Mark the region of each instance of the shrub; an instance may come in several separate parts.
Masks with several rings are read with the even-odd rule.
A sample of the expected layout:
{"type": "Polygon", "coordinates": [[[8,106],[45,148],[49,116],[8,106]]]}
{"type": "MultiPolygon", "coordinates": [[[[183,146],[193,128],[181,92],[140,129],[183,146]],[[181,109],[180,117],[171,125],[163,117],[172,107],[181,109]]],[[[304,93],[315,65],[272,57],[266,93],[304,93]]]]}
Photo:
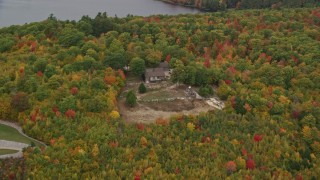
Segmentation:
{"type": "Polygon", "coordinates": [[[141,83],[139,86],[139,93],[142,94],[147,92],[147,88],[145,87],[144,83],[141,83]]]}

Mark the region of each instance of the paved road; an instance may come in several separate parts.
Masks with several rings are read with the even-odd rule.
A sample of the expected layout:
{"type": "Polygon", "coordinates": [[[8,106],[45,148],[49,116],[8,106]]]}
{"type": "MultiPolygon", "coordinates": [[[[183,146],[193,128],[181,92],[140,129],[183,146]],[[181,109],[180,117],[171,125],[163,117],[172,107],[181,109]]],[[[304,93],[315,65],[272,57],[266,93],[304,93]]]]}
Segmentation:
{"type": "Polygon", "coordinates": [[[11,157],[15,158],[22,157],[23,153],[22,155],[22,149],[28,147],[29,145],[24,143],[14,142],[15,141],[0,140],[0,148],[3,149],[8,149],[20,151],[18,152],[13,154],[1,155],[0,154],[0,159],[10,158],[11,157]]]}
{"type": "MultiPolygon", "coordinates": [[[[9,157],[18,158],[23,156],[22,151],[22,149],[29,146],[28,144],[11,141],[4,140],[0,140],[0,149],[7,149],[18,150],[19,152],[12,154],[4,155],[0,155],[0,159],[11,158],[9,157]]],[[[33,140],[38,142],[44,146],[46,147],[47,146],[43,143],[35,139],[30,137],[23,133],[22,128],[18,125],[17,124],[6,121],[0,120],[0,124],[3,124],[14,128],[19,131],[22,135],[27,137],[33,140]]]]}

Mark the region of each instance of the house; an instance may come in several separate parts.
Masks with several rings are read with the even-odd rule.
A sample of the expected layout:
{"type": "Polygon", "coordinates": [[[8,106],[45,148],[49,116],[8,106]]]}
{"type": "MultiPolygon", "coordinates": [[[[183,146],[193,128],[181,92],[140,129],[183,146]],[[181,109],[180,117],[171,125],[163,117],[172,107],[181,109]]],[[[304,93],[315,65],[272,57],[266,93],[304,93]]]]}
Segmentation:
{"type": "Polygon", "coordinates": [[[157,82],[165,80],[170,78],[171,74],[170,67],[169,69],[169,64],[166,62],[161,62],[157,68],[147,68],[145,74],[145,82],[148,83],[157,82]]]}

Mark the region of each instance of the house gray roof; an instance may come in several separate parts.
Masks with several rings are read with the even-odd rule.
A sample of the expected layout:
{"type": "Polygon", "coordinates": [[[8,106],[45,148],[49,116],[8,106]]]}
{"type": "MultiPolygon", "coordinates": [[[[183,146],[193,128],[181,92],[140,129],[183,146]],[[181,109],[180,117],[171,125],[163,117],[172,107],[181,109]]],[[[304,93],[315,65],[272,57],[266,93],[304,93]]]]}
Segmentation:
{"type": "Polygon", "coordinates": [[[162,68],[150,68],[146,69],[146,74],[145,72],[146,78],[151,77],[156,77],[154,76],[158,77],[165,76],[165,70],[162,68]]]}
{"type": "Polygon", "coordinates": [[[161,79],[165,79],[166,77],[166,73],[168,73],[170,71],[169,66],[170,65],[166,62],[161,62],[157,68],[147,68],[145,72],[145,77],[146,81],[149,81],[151,77],[156,77],[161,79]]]}

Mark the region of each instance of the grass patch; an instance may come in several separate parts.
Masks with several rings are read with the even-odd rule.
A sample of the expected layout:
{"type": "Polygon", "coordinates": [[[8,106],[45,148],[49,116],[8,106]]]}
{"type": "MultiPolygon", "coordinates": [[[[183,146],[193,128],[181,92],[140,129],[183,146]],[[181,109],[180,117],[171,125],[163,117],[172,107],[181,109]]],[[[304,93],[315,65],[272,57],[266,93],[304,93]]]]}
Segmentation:
{"type": "Polygon", "coordinates": [[[8,149],[0,149],[0,155],[1,155],[13,154],[18,152],[20,151],[8,149]]]}
{"type": "Polygon", "coordinates": [[[27,137],[23,136],[20,132],[15,129],[11,127],[6,125],[0,124],[0,140],[4,140],[11,141],[19,142],[32,145],[31,144],[32,142],[35,143],[36,146],[42,146],[41,144],[27,137]]]}

